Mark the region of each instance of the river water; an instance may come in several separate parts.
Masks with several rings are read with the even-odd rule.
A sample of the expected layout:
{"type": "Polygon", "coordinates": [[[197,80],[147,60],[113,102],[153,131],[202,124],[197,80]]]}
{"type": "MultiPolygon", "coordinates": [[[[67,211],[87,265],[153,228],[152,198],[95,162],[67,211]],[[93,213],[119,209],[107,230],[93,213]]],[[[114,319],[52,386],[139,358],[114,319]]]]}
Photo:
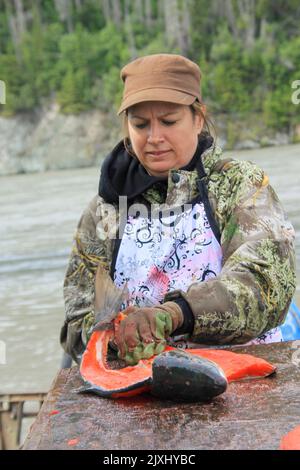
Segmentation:
{"type": "MultiPolygon", "coordinates": [[[[82,212],[97,191],[99,172],[99,168],[90,168],[33,174],[0,177],[0,297],[1,301],[0,342],[0,393],[43,392],[48,390],[59,368],[62,355],[62,350],[59,344],[59,332],[64,318],[63,293],[63,280],[76,226],[82,212]]],[[[299,205],[300,171],[300,145],[294,145],[247,151],[231,152],[226,155],[253,161],[265,169],[294,226],[297,235],[296,242],[298,265],[298,287],[295,297],[300,306],[300,210],[299,205]]]]}

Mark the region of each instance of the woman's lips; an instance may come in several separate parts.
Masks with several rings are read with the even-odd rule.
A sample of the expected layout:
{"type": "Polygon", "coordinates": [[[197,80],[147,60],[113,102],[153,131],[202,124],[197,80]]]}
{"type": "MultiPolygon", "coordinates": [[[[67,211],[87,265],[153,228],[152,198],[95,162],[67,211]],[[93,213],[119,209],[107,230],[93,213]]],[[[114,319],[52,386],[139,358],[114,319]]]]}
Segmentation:
{"type": "Polygon", "coordinates": [[[160,156],[165,154],[169,152],[171,150],[166,150],[164,151],[156,151],[146,152],[147,156],[148,155],[160,156]]]}

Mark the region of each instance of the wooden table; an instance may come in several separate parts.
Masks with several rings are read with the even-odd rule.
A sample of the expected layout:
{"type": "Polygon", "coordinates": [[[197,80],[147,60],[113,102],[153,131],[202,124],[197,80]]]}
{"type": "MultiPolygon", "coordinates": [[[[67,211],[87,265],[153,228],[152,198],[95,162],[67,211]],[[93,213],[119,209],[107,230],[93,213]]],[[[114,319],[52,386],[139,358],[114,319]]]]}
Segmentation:
{"type": "Polygon", "coordinates": [[[177,403],[170,401],[161,401],[147,394],[128,399],[106,399],[86,394],[79,394],[75,391],[82,385],[78,367],[62,370],[58,374],[39,414],[24,444],[23,449],[88,449],[135,450],[139,449],[156,450],[219,449],[278,449],[281,437],[300,423],[300,341],[289,342],[233,349],[238,352],[246,352],[268,360],[277,366],[277,373],[272,377],[261,379],[255,379],[230,384],[226,392],[209,403],[177,403]]]}

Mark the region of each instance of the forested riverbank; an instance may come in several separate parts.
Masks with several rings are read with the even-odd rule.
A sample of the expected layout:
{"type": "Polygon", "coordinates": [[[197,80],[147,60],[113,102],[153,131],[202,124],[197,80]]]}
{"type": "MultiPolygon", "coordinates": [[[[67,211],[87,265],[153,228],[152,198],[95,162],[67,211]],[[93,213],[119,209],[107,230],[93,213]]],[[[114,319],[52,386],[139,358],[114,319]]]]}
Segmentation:
{"type": "Polygon", "coordinates": [[[248,147],[297,142],[300,138],[299,105],[292,102],[293,84],[300,79],[300,39],[299,35],[300,7],[298,0],[279,1],[263,0],[166,0],[162,1],[154,0],[0,0],[0,78],[6,84],[6,103],[0,106],[0,114],[6,118],[17,116],[28,119],[28,112],[32,118],[57,106],[60,114],[73,115],[98,110],[105,114],[106,130],[110,126],[115,129],[113,116],[120,99],[122,85],[119,76],[120,68],[130,60],[145,54],[163,52],[184,54],[199,64],[203,74],[202,87],[203,100],[214,117],[219,131],[228,148],[233,148],[248,140],[248,147]]]}

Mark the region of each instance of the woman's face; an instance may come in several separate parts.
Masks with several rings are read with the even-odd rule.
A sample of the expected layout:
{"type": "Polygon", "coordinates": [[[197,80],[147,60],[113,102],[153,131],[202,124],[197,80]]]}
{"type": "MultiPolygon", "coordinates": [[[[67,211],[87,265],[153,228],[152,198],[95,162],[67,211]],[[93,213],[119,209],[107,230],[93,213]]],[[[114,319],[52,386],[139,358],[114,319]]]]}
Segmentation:
{"type": "Polygon", "coordinates": [[[196,150],[198,142],[198,138],[203,126],[203,119],[197,113],[194,116],[189,106],[163,102],[143,102],[129,108],[128,115],[128,131],[132,147],[138,159],[150,175],[157,176],[167,176],[170,169],[178,169],[188,164],[192,158],[196,150]]]}

